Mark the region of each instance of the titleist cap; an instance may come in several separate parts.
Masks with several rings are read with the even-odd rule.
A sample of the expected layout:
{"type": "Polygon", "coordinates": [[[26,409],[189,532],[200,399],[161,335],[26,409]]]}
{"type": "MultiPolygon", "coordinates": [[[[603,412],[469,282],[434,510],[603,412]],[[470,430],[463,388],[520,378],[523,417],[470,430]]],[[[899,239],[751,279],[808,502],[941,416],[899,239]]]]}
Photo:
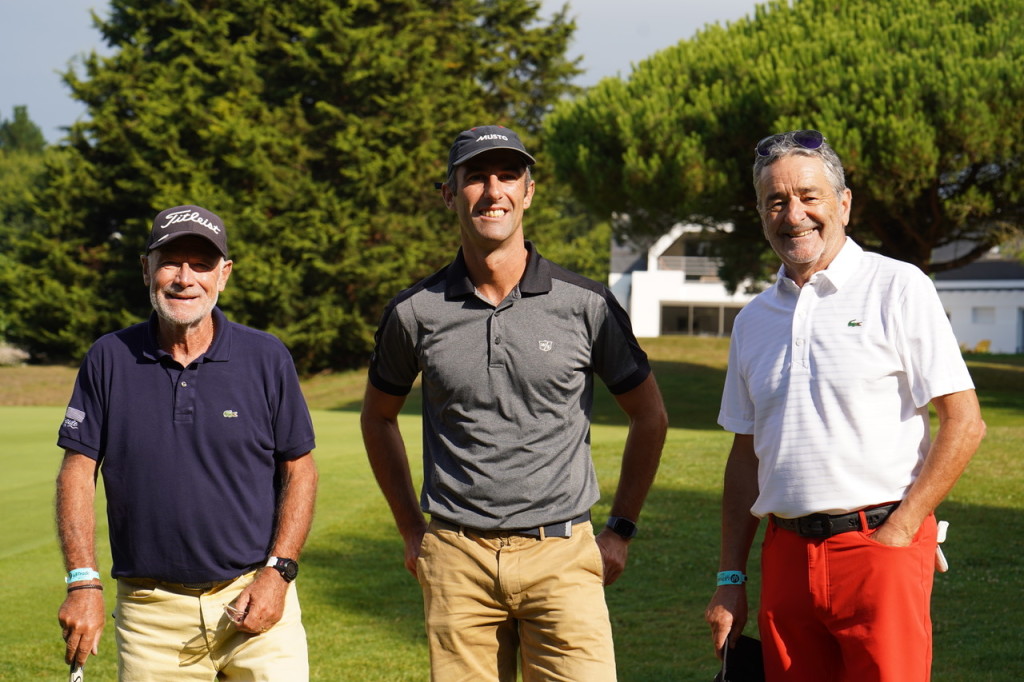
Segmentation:
{"type": "Polygon", "coordinates": [[[158,214],[154,221],[146,252],[149,252],[183,236],[194,235],[204,238],[216,247],[224,257],[228,258],[227,239],[223,221],[215,214],[201,207],[193,205],[185,205],[167,209],[158,214]]]}

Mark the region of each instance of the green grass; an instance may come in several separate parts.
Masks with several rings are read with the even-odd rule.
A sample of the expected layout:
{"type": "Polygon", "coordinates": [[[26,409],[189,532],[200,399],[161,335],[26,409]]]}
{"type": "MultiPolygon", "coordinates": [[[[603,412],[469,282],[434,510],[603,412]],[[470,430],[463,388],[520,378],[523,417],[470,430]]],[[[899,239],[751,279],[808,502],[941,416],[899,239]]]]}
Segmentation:
{"type": "MultiPolygon", "coordinates": [[[[711,594],[718,547],[718,504],[722,471],[731,437],[715,425],[728,342],[716,339],[670,338],[643,341],[653,358],[672,424],[659,475],[641,520],[642,536],[633,544],[627,574],[606,592],[614,624],[620,679],[626,682],[707,681],[717,669],[702,611],[711,594]]],[[[321,483],[315,525],[303,557],[299,582],[315,680],[392,681],[429,679],[419,588],[402,566],[402,545],[367,464],[358,431],[358,409],[364,377],[358,372],[314,377],[304,384],[317,428],[321,483]]],[[[1018,603],[1024,588],[1024,470],[1019,463],[1024,437],[1024,357],[987,355],[968,358],[982,401],[989,434],[970,467],[938,515],[952,523],[945,550],[953,568],[936,579],[933,607],[936,682],[980,682],[1024,678],[1024,617],[1018,603]]],[[[2,430],[0,506],[4,542],[0,550],[0,641],[4,641],[0,680],[57,680],[65,670],[56,612],[63,597],[62,566],[53,531],[53,479],[61,457],[54,441],[70,386],[54,385],[54,375],[73,380],[74,370],[45,368],[0,369],[5,407],[0,408],[2,430]],[[31,370],[43,369],[43,390],[51,407],[34,398],[31,370]],[[19,372],[17,395],[8,390],[8,372],[19,372]]],[[[594,456],[605,497],[594,510],[597,518],[605,516],[617,476],[625,429],[622,417],[607,393],[601,390],[595,407],[594,456]]],[[[98,657],[89,663],[90,680],[114,680],[115,668],[112,624],[108,624],[98,657]]],[[[419,452],[418,399],[411,398],[401,424],[411,450],[419,452]]],[[[111,567],[102,512],[99,543],[104,573],[111,567]]],[[[751,596],[758,593],[757,565],[752,561],[751,596]]],[[[113,589],[106,590],[112,608],[113,589]]]]}

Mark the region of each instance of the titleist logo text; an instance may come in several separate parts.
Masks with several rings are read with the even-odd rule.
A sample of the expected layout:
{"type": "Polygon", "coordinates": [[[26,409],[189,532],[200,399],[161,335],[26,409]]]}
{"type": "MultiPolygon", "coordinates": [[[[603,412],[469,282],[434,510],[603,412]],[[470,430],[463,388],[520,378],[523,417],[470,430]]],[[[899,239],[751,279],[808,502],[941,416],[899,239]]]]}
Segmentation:
{"type": "Polygon", "coordinates": [[[221,233],[221,227],[204,218],[197,212],[192,212],[185,210],[171,213],[166,216],[166,223],[160,226],[160,229],[164,229],[173,224],[181,222],[193,222],[203,226],[217,234],[221,233]]]}

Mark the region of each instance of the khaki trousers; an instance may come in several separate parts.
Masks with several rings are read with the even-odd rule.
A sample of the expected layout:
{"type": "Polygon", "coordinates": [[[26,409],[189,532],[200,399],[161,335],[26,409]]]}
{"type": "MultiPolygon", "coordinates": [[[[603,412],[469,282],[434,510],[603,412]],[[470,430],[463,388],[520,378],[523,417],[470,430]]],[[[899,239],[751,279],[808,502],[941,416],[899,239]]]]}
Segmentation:
{"type": "Polygon", "coordinates": [[[572,538],[533,538],[497,531],[450,530],[432,521],[423,540],[417,570],[423,594],[433,682],[516,682],[517,662],[521,657],[523,682],[613,682],[616,678],[612,633],[604,595],[602,559],[589,522],[574,525],[572,538]]]}
{"type": "Polygon", "coordinates": [[[248,682],[305,682],[309,677],[306,641],[295,584],[289,585],[283,618],[264,634],[240,633],[224,611],[254,579],[253,571],[232,581],[217,584],[205,591],[184,589],[179,586],[150,580],[119,579],[117,599],[114,616],[120,682],[145,682],[234,680],[248,682]]]}

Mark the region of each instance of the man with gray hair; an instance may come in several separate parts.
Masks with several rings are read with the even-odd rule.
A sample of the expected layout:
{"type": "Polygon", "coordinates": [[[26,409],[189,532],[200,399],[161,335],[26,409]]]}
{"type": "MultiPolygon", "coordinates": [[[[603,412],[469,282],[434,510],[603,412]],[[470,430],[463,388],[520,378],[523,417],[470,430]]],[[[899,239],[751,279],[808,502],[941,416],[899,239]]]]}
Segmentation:
{"type": "Polygon", "coordinates": [[[933,511],[957,481],[986,431],[973,385],[932,282],[917,267],[865,251],[846,235],[852,199],[839,158],[818,130],[797,130],[766,137],[756,145],[753,178],[764,235],[782,262],[775,284],[748,304],[735,320],[719,423],[735,434],[725,473],[718,587],[706,611],[717,652],[736,643],[748,618],[745,571],[750,548],[761,518],[769,519],[762,551],[762,588],[758,622],[763,644],[766,679],[772,682],[861,682],[867,680],[929,680],[931,657],[930,595],[936,558],[937,527],[933,511]],[[938,414],[939,428],[933,440],[929,433],[929,403],[938,414]]]}

